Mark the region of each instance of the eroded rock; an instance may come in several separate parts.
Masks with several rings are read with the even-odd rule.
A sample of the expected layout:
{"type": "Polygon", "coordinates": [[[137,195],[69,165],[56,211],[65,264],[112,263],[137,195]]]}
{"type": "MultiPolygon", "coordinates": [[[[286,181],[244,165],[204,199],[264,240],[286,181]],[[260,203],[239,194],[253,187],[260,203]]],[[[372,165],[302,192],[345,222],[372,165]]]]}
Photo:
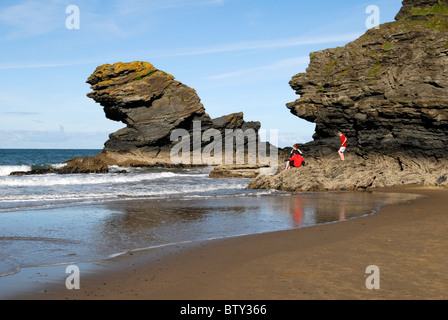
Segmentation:
{"type": "Polygon", "coordinates": [[[381,25],[379,29],[371,29],[359,38],[343,47],[328,49],[310,54],[311,61],[306,73],[295,75],[290,82],[291,87],[300,95],[299,99],[287,105],[293,114],[308,121],[316,123],[315,141],[308,147],[302,147],[317,154],[334,152],[334,147],[338,145],[336,133],[341,130],[349,139],[349,149],[362,156],[371,153],[398,154],[403,152],[417,156],[442,158],[448,155],[448,61],[448,2],[426,1],[404,1],[405,6],[397,21],[381,25]],[[417,4],[432,4],[437,2],[436,7],[413,7],[417,4]]]}
{"type": "MultiPolygon", "coordinates": [[[[221,132],[223,138],[225,130],[232,129],[253,130],[258,140],[258,132],[261,126],[260,122],[246,122],[242,112],[223,116],[216,119],[211,119],[200,100],[195,90],[175,80],[173,76],[156,68],[148,62],[135,61],[137,62],[100,65],[87,80],[93,91],[87,95],[103,106],[107,118],[125,123],[126,127],[110,135],[102,154],[97,157],[110,164],[129,165],[153,165],[162,164],[167,165],[171,164],[170,153],[172,148],[178,141],[171,141],[171,133],[177,129],[185,130],[192,136],[195,129],[195,123],[200,123],[200,135],[210,129],[215,129],[221,132]]],[[[191,151],[205,146],[208,141],[200,141],[199,145],[191,144],[191,151]]]]}

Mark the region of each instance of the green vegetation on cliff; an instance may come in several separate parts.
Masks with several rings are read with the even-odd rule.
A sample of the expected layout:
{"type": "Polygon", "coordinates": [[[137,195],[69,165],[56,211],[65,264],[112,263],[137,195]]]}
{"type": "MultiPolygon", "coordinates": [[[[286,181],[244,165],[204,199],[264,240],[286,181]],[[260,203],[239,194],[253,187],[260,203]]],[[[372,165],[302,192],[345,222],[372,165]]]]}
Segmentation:
{"type": "Polygon", "coordinates": [[[409,11],[410,15],[404,17],[399,20],[399,22],[405,23],[407,28],[420,27],[426,27],[430,29],[441,31],[448,31],[448,4],[440,0],[438,3],[432,6],[418,7],[413,8],[409,11]]]}

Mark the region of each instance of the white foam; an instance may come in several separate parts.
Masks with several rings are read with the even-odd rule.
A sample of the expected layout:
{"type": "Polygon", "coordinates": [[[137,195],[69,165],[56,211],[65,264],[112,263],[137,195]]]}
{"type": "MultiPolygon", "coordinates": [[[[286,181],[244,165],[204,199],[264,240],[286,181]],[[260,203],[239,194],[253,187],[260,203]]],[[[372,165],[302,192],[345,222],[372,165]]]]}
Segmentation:
{"type": "Polygon", "coordinates": [[[0,178],[0,186],[20,187],[35,186],[53,186],[76,185],[110,184],[128,183],[167,178],[175,177],[177,174],[170,172],[163,172],[161,173],[154,173],[133,175],[121,174],[82,174],[62,175],[54,174],[38,175],[6,177],[0,178]]]}
{"type": "Polygon", "coordinates": [[[55,164],[52,164],[51,167],[55,169],[60,169],[68,165],[66,164],[68,163],[59,163],[55,164]]]}
{"type": "Polygon", "coordinates": [[[31,170],[31,166],[29,165],[15,165],[11,166],[7,165],[2,165],[4,166],[0,166],[0,176],[9,176],[12,172],[19,171],[29,171],[31,170]]]}
{"type": "Polygon", "coordinates": [[[119,172],[117,171],[122,171],[131,172],[130,168],[126,167],[122,167],[117,165],[113,165],[109,166],[109,172],[112,173],[119,172]]]}
{"type": "Polygon", "coordinates": [[[137,191],[131,188],[127,190],[117,189],[111,192],[93,193],[77,193],[43,194],[12,195],[8,196],[2,196],[0,199],[0,203],[40,202],[53,201],[104,201],[120,199],[120,200],[153,198],[159,196],[188,196],[185,198],[208,198],[213,196],[201,195],[194,196],[188,194],[209,192],[226,190],[230,190],[243,187],[243,185],[223,185],[205,186],[195,186],[185,187],[180,190],[176,188],[172,188],[160,190],[153,190],[137,191]]]}

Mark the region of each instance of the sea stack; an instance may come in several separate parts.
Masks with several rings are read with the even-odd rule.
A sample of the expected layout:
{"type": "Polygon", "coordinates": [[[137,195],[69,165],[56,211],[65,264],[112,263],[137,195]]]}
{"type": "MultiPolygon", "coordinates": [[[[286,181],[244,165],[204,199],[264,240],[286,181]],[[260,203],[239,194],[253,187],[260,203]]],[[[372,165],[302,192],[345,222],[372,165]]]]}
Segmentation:
{"type": "Polygon", "coordinates": [[[158,69],[148,62],[137,61],[129,63],[106,64],[98,67],[87,81],[91,86],[92,91],[87,96],[103,106],[106,117],[112,120],[123,122],[126,127],[110,135],[101,154],[97,156],[107,163],[127,166],[156,165],[170,166],[170,150],[177,141],[171,141],[171,133],[177,129],[184,129],[191,133],[194,128],[194,122],[201,124],[201,133],[209,129],[216,129],[223,132],[228,129],[254,130],[258,138],[258,132],[261,126],[259,122],[248,122],[244,121],[242,112],[232,114],[213,119],[207,114],[203,105],[195,90],[176,80],[172,75],[158,69]]]}
{"type": "Polygon", "coordinates": [[[367,31],[364,35],[343,47],[334,48],[311,53],[309,66],[305,72],[293,76],[290,85],[301,98],[286,105],[293,115],[316,124],[314,141],[300,146],[310,166],[294,170],[293,177],[286,178],[286,174],[256,179],[250,186],[254,188],[273,188],[292,191],[309,190],[357,189],[409,184],[447,185],[448,129],[448,1],[426,0],[405,0],[395,22],[386,23],[367,31]],[[347,162],[341,162],[337,154],[340,143],[337,134],[340,130],[348,137],[347,162]]]}

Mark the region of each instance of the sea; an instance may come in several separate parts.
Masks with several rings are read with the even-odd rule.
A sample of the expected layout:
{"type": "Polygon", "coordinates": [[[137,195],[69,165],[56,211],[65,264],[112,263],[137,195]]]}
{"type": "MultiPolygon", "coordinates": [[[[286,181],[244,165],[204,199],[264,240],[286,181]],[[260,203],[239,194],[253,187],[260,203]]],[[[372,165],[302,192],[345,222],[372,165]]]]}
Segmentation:
{"type": "Polygon", "coordinates": [[[71,174],[67,175],[51,174],[16,176],[9,175],[15,171],[27,171],[38,168],[63,167],[68,159],[96,155],[102,150],[72,150],[0,149],[0,297],[2,292],[2,280],[31,269],[108,260],[130,252],[171,245],[313,226],[319,224],[333,223],[373,214],[384,205],[396,201],[407,201],[411,198],[401,195],[364,192],[323,192],[291,193],[272,190],[252,190],[247,188],[251,179],[239,178],[215,179],[208,177],[212,168],[174,169],[141,167],[129,168],[110,166],[109,173],[95,174],[71,174]]]}

